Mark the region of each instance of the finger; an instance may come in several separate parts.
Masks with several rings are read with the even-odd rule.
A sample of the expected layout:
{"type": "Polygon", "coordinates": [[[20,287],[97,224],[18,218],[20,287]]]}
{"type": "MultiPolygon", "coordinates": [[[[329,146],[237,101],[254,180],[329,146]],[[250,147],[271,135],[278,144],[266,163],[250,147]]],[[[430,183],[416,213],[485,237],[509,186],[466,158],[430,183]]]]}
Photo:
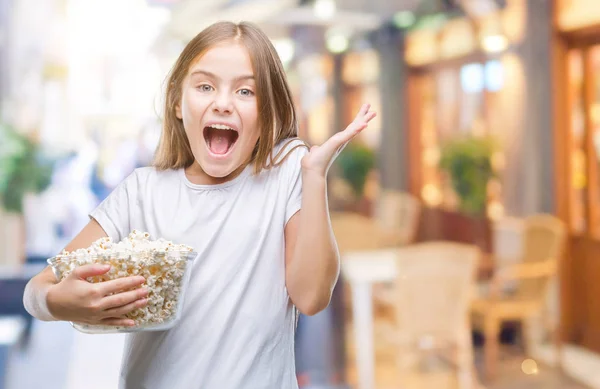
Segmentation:
{"type": "Polygon", "coordinates": [[[103,298],[100,304],[100,310],[109,310],[118,307],[124,306],[136,301],[144,298],[148,296],[148,290],[145,288],[141,288],[131,291],[123,292],[114,294],[103,298]]]}
{"type": "Polygon", "coordinates": [[[366,115],[365,120],[367,123],[373,119],[377,115],[376,112],[370,112],[366,115]]]}
{"type": "Polygon", "coordinates": [[[369,112],[363,117],[352,122],[343,132],[348,133],[347,136],[346,142],[351,139],[367,127],[369,122],[376,116],[376,112],[369,112]]]}
{"type": "Polygon", "coordinates": [[[362,123],[364,124],[358,125],[354,123],[345,130],[339,134],[341,135],[338,141],[342,143],[336,149],[335,155],[341,153],[346,146],[353,139],[363,130],[367,127],[367,123],[362,123]]]}
{"type": "Polygon", "coordinates": [[[368,126],[368,122],[363,120],[364,121],[358,122],[354,122],[349,125],[346,130],[343,131],[343,133],[347,133],[347,137],[346,142],[347,141],[357,134],[363,130],[368,126]]]}
{"type": "Polygon", "coordinates": [[[86,265],[80,266],[74,269],[72,273],[73,276],[83,280],[87,279],[89,277],[98,276],[107,273],[110,269],[110,265],[106,264],[90,264],[86,265]]]}
{"type": "Polygon", "coordinates": [[[110,309],[106,310],[104,314],[109,317],[119,317],[129,313],[134,310],[143,307],[147,304],[148,300],[144,298],[142,299],[136,300],[125,305],[110,309]]]}
{"type": "Polygon", "coordinates": [[[354,121],[343,131],[339,132],[326,141],[321,147],[325,148],[330,155],[338,155],[348,143],[359,133],[367,127],[369,121],[373,119],[377,114],[374,112],[368,112],[370,108],[370,104],[363,104],[354,121]]]}
{"type": "Polygon", "coordinates": [[[103,325],[114,326],[121,326],[130,327],[135,325],[135,321],[131,319],[115,317],[110,317],[112,318],[106,318],[102,320],[101,320],[99,324],[103,325]]]}
{"type": "Polygon", "coordinates": [[[365,128],[372,119],[376,116],[376,112],[372,111],[374,112],[369,112],[359,118],[358,116],[347,128],[348,129],[352,131],[359,131],[365,128]]]}
{"type": "Polygon", "coordinates": [[[367,127],[368,123],[364,121],[360,122],[354,122],[349,125],[345,130],[335,135],[339,137],[338,141],[341,145],[350,141],[363,130],[367,127]]]}
{"type": "Polygon", "coordinates": [[[360,118],[360,117],[366,115],[369,110],[371,106],[370,104],[366,103],[362,105],[355,119],[360,118]]]}
{"type": "Polygon", "coordinates": [[[124,277],[112,280],[101,282],[97,284],[101,294],[105,296],[138,287],[145,282],[145,278],[141,276],[132,276],[130,277],[124,277]]]}

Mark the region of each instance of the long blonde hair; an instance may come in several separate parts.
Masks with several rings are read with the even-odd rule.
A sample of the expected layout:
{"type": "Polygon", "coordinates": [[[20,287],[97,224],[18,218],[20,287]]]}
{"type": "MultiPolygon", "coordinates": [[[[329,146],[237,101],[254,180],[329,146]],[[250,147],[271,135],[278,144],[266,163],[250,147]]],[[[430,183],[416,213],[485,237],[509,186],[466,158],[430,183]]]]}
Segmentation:
{"type": "MultiPolygon", "coordinates": [[[[275,49],[267,36],[257,27],[251,23],[245,22],[237,24],[230,22],[218,22],[204,29],[186,45],[170,72],[166,92],[163,125],[163,129],[155,156],[153,166],[160,170],[185,168],[193,164],[194,157],[181,120],[176,115],[176,108],[182,97],[182,86],[191,66],[197,58],[217,44],[228,41],[240,42],[248,51],[255,75],[259,131],[259,139],[252,153],[250,162],[254,164],[254,174],[258,173],[263,169],[281,164],[292,150],[303,145],[298,145],[288,151],[284,157],[279,159],[281,152],[273,158],[272,153],[274,146],[285,139],[296,138],[298,134],[297,115],[283,66],[275,49]]],[[[282,151],[288,148],[283,146],[282,151]]]]}

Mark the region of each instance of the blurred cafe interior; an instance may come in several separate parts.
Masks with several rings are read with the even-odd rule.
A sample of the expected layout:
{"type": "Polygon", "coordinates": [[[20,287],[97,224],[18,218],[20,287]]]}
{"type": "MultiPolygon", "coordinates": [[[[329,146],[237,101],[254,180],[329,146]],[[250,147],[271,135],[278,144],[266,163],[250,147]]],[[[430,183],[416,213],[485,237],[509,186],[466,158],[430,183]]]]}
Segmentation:
{"type": "Polygon", "coordinates": [[[0,0],[0,389],[116,389],[124,334],[89,335],[78,332],[68,323],[38,321],[25,312],[22,301],[24,284],[69,242],[88,221],[88,215],[133,169],[150,165],[161,132],[164,79],[185,44],[203,28],[219,20],[255,22],[269,35],[284,65],[299,115],[300,138],[318,145],[350,123],[361,104],[368,101],[379,116],[339,155],[328,175],[328,196],[331,219],[341,256],[341,273],[329,308],[314,316],[300,316],[296,336],[296,371],[300,389],[485,388],[489,389],[550,388],[600,388],[600,282],[600,200],[600,1],[594,0],[59,0],[0,0]]]}

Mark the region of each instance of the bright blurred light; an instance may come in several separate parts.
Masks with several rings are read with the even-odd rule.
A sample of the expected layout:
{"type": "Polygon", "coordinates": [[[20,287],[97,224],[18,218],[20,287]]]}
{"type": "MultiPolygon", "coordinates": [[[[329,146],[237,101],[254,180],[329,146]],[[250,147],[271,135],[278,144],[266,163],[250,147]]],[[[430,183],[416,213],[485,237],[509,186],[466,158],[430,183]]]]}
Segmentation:
{"type": "Polygon", "coordinates": [[[504,84],[504,71],[502,62],[498,60],[488,61],[485,65],[485,81],[486,89],[490,91],[494,92],[498,91],[502,89],[504,84]]]}
{"type": "Polygon", "coordinates": [[[423,162],[428,166],[437,166],[439,162],[441,155],[440,150],[436,148],[429,148],[424,151],[423,156],[423,162]]]}
{"type": "Polygon", "coordinates": [[[461,86],[464,92],[469,93],[478,93],[482,91],[484,86],[484,69],[482,64],[476,63],[470,63],[472,64],[467,64],[461,67],[460,72],[460,78],[461,86]]]}
{"type": "Polygon", "coordinates": [[[409,27],[414,23],[416,19],[414,13],[410,11],[402,11],[395,14],[394,14],[393,18],[393,22],[396,27],[401,28],[405,28],[409,27]]]}
{"type": "Polygon", "coordinates": [[[533,360],[531,359],[527,359],[523,361],[521,366],[522,370],[525,374],[530,375],[537,374],[538,372],[538,368],[537,363],[533,360]]]}
{"type": "Polygon", "coordinates": [[[439,206],[442,202],[442,195],[439,189],[435,185],[431,184],[426,184],[421,191],[421,195],[424,201],[427,205],[434,206],[439,206]]]}
{"type": "Polygon", "coordinates": [[[102,56],[106,54],[127,55],[132,51],[145,52],[159,33],[161,28],[169,19],[170,13],[167,9],[148,7],[144,0],[131,0],[124,2],[116,0],[72,0],[68,2],[67,13],[67,31],[69,39],[69,47],[71,51],[75,50],[82,55],[102,56]]]}
{"type": "Polygon", "coordinates": [[[326,46],[328,50],[332,53],[336,54],[341,53],[345,51],[349,48],[349,32],[341,29],[335,28],[326,31],[326,46]]]}
{"type": "Polygon", "coordinates": [[[488,217],[493,220],[498,220],[504,216],[504,208],[502,204],[497,201],[495,201],[490,204],[489,203],[487,214],[488,217]]]}
{"type": "Polygon", "coordinates": [[[508,39],[504,35],[498,34],[493,35],[489,35],[484,37],[482,41],[482,46],[485,51],[491,53],[496,53],[504,51],[508,46],[508,39]]]}
{"type": "Polygon", "coordinates": [[[332,18],[336,11],[336,5],[334,0],[316,0],[314,4],[314,12],[316,17],[320,19],[326,20],[332,18]]]}
{"type": "MultiPolygon", "coordinates": [[[[164,73],[159,61],[152,49],[161,30],[170,17],[170,11],[163,7],[149,7],[145,0],[69,0],[67,3],[65,28],[69,102],[79,118],[100,115],[107,120],[120,116],[129,120],[136,120],[151,115],[164,73]]],[[[127,128],[135,128],[133,124],[127,128]]]]}
{"type": "Polygon", "coordinates": [[[347,50],[349,45],[349,43],[348,38],[342,35],[335,35],[330,37],[329,37],[326,44],[329,51],[333,53],[341,53],[347,50]]]}
{"type": "Polygon", "coordinates": [[[290,39],[277,39],[273,40],[273,44],[283,64],[287,65],[293,58],[295,50],[294,42],[290,39]]]}

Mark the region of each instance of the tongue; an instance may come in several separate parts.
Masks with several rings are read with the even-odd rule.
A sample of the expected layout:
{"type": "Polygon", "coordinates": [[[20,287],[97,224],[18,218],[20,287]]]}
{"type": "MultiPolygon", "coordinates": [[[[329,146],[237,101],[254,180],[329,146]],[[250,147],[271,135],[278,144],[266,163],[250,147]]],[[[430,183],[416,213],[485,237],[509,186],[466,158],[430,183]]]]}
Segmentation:
{"type": "Polygon", "coordinates": [[[227,136],[225,136],[218,134],[214,134],[211,138],[210,144],[210,148],[213,153],[216,154],[224,154],[228,151],[229,145],[229,140],[227,136]]]}

